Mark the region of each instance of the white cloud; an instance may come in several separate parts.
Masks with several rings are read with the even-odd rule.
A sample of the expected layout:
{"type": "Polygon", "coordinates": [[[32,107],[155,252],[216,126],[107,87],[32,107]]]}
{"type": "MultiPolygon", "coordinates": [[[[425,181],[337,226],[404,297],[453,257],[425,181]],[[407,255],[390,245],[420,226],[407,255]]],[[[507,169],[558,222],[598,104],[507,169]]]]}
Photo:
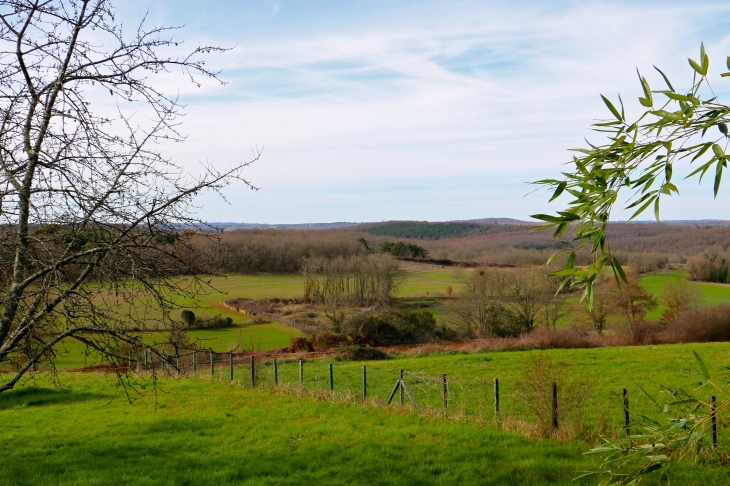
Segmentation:
{"type": "MultiPolygon", "coordinates": [[[[503,192],[505,183],[519,199],[529,188],[516,182],[557,174],[569,154],[564,149],[581,144],[583,136],[596,137],[585,129],[594,118],[607,116],[598,93],[614,96],[620,90],[628,107],[636,106],[636,66],[658,87],[660,79],[650,66],[658,64],[680,86],[688,79],[687,55],[697,56],[700,40],[705,40],[717,73],[730,49],[730,38],[721,34],[730,8],[724,4],[638,3],[595,2],[566,4],[561,6],[480,2],[423,7],[407,16],[395,4],[389,17],[357,19],[320,31],[278,29],[272,35],[222,32],[223,41],[240,42],[232,52],[217,58],[230,84],[222,89],[207,83],[202,90],[181,90],[182,99],[190,101],[184,129],[191,135],[186,145],[167,147],[168,152],[191,166],[201,159],[226,165],[247,156],[251,145],[266,146],[263,160],[249,173],[265,190],[240,201],[267,201],[266,212],[254,206],[245,213],[233,211],[239,220],[291,221],[290,198],[283,195],[304,184],[311,190],[295,193],[305,222],[338,219],[347,208],[376,220],[395,216],[429,220],[446,202],[414,190],[410,197],[424,201],[415,209],[392,196],[390,212],[381,204],[363,213],[362,204],[384,184],[426,178],[472,178],[482,181],[483,193],[470,190],[462,206],[449,205],[453,220],[483,204],[482,215],[523,217],[534,211],[504,195],[495,200],[490,194],[503,192]],[[358,198],[327,195],[328,205],[322,205],[319,195],[341,186],[358,192],[358,198]]],[[[211,208],[208,218],[218,219],[219,210],[211,208]]],[[[458,191],[450,191],[452,200],[460,201],[458,191]]],[[[277,14],[282,6],[268,3],[277,14]]]]}

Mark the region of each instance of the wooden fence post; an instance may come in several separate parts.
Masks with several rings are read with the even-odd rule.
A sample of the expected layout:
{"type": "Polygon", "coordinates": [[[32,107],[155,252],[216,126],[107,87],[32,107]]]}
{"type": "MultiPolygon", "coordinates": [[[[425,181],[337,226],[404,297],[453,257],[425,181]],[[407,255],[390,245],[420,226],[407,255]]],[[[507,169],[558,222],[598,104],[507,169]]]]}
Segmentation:
{"type": "Polygon", "coordinates": [[[149,354],[149,350],[147,349],[145,349],[145,356],[144,361],[145,371],[148,371],[149,369],[148,362],[149,362],[148,358],[149,354]]]}
{"type": "Polygon", "coordinates": [[[193,351],[193,371],[194,373],[197,372],[197,356],[196,351],[193,351]]]}
{"type": "Polygon", "coordinates": [[[233,362],[234,360],[233,355],[231,352],[229,355],[229,364],[230,380],[232,381],[234,377],[234,371],[233,362]]]}
{"type": "Polygon", "coordinates": [[[553,432],[557,431],[558,427],[558,405],[557,386],[556,382],[552,382],[552,418],[553,432]]]}
{"type": "Polygon", "coordinates": [[[303,361],[301,358],[299,361],[299,379],[300,385],[303,385],[304,383],[304,374],[303,361]]]}
{"type": "Polygon", "coordinates": [[[400,390],[400,404],[404,406],[404,370],[400,369],[400,385],[401,383],[400,390]]]}
{"type": "Polygon", "coordinates": [[[367,399],[367,375],[366,366],[362,366],[362,393],[363,399],[367,399]]]}
{"type": "Polygon", "coordinates": [[[215,375],[214,374],[214,355],[212,351],[210,353],[210,366],[211,376],[215,375]]]}
{"type": "Polygon", "coordinates": [[[628,437],[630,436],[630,430],[629,425],[630,421],[629,406],[628,392],[626,388],[623,388],[623,414],[624,422],[625,436],[628,437]]]}
{"type": "Polygon", "coordinates": [[[717,416],[715,402],[715,397],[714,395],[710,397],[710,446],[714,452],[717,447],[717,416]]]}
{"type": "Polygon", "coordinates": [[[494,413],[495,419],[499,420],[500,410],[500,397],[499,382],[498,378],[494,378],[494,413]]]}
{"type": "Polygon", "coordinates": [[[274,384],[277,385],[278,385],[278,370],[277,359],[275,358],[274,357],[273,362],[274,380],[274,384]]]}
{"type": "Polygon", "coordinates": [[[132,354],[130,351],[128,358],[128,368],[127,373],[129,373],[131,371],[132,367],[132,354]]]}
{"type": "Polygon", "coordinates": [[[252,355],[250,359],[251,373],[251,383],[252,389],[256,387],[255,368],[255,357],[252,355]]]}
{"type": "Polygon", "coordinates": [[[333,365],[331,362],[329,365],[329,381],[330,391],[334,391],[334,386],[333,369],[333,365]]]}
{"type": "Polygon", "coordinates": [[[445,412],[446,411],[448,406],[448,394],[447,381],[446,374],[441,374],[441,384],[442,406],[445,412]]]}

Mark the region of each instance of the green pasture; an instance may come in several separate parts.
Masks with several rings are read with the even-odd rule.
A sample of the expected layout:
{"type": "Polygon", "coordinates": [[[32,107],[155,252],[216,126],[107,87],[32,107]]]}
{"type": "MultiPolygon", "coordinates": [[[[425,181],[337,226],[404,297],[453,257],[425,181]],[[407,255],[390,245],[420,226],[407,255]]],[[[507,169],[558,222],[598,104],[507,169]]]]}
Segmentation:
{"type": "MultiPolygon", "coordinates": [[[[162,379],[157,394],[147,386],[142,397],[129,403],[112,374],[61,374],[64,389],[53,388],[44,373],[14,390],[0,395],[0,453],[3,458],[0,485],[49,484],[75,485],[116,484],[409,484],[574,484],[569,481],[591,465],[590,458],[582,455],[597,438],[565,442],[529,439],[510,428],[506,422],[522,413],[514,401],[514,387],[531,355],[550,356],[569,379],[592,384],[592,393],[611,403],[611,420],[620,428],[620,388],[629,387],[632,411],[648,405],[636,389],[639,384],[654,394],[659,384],[692,386],[697,380],[685,371],[693,362],[691,350],[697,348],[713,373],[730,361],[730,343],[533,352],[517,351],[406,357],[380,362],[334,363],[335,395],[328,393],[327,361],[305,362],[305,387],[299,392],[297,362],[283,362],[279,367],[280,388],[273,390],[270,363],[258,369],[258,389],[251,390],[247,380],[251,370],[236,367],[235,381],[229,382],[226,368],[218,368],[213,379],[201,373],[200,378],[162,379]],[[400,369],[406,369],[406,380],[419,402],[419,409],[384,404],[400,369]],[[453,398],[448,416],[423,410],[427,406],[437,406],[439,397],[429,393],[430,378],[446,372],[453,398]],[[500,427],[491,418],[492,377],[500,377],[504,424],[500,427]],[[480,399],[459,397],[459,392],[480,394],[484,403],[482,421],[475,409],[462,419],[460,406],[480,399]],[[367,365],[369,400],[359,399],[362,365],[367,365]]],[[[681,463],[670,470],[669,478],[652,477],[644,484],[723,485],[730,481],[730,470],[718,463],[681,463]]],[[[728,447],[727,417],[720,416],[720,448],[728,447]]],[[[575,484],[597,484],[597,480],[582,480],[575,484]]]]}
{"type": "MultiPolygon", "coordinates": [[[[393,389],[402,368],[406,374],[406,379],[419,406],[441,407],[441,374],[446,374],[450,392],[449,411],[492,420],[494,403],[493,381],[496,377],[500,380],[502,418],[522,419],[529,416],[523,403],[516,398],[517,384],[525,381],[524,370],[532,358],[538,357],[550,359],[556,372],[555,376],[568,395],[580,393],[585,409],[582,413],[588,427],[604,424],[616,434],[620,430],[622,417],[622,388],[629,390],[632,411],[649,415],[661,412],[642,391],[641,386],[659,403],[676,400],[660,389],[694,389],[701,378],[689,368],[696,364],[692,351],[696,349],[705,361],[712,375],[721,383],[730,373],[722,367],[730,365],[730,343],[706,343],[651,346],[617,347],[589,349],[557,349],[537,351],[497,351],[473,353],[454,352],[410,357],[399,356],[389,360],[368,362],[334,362],[333,367],[335,391],[360,395],[362,388],[362,365],[367,365],[368,396],[386,400],[393,389]]],[[[315,360],[304,362],[305,386],[310,389],[329,390],[328,362],[315,360]]],[[[295,385],[299,383],[299,364],[297,359],[278,363],[279,383],[295,385]]],[[[273,365],[266,361],[257,371],[260,384],[273,384],[273,365]]],[[[250,368],[242,367],[235,370],[235,378],[248,385],[250,381],[250,368]]],[[[720,395],[716,390],[697,391],[700,397],[713,394],[720,395]]],[[[730,431],[730,423],[720,420],[720,430],[730,431]]],[[[725,437],[726,444],[730,449],[730,438],[725,437]]],[[[225,369],[216,373],[227,374],[225,369]]]]}
{"type": "MultiPolygon", "coordinates": [[[[298,330],[277,323],[271,322],[260,324],[240,324],[225,328],[197,330],[188,331],[188,337],[197,342],[198,346],[204,349],[211,349],[217,352],[260,350],[265,350],[286,347],[290,342],[292,338],[301,334],[298,330]]],[[[56,362],[57,369],[73,369],[98,364],[100,359],[97,354],[93,352],[87,353],[85,346],[77,341],[73,340],[66,340],[56,347],[58,358],[56,362]]],[[[142,338],[147,343],[164,342],[166,339],[162,332],[141,332],[142,338]]]]}
{"type": "Polygon", "coordinates": [[[697,295],[699,306],[711,306],[726,303],[730,303],[730,285],[722,284],[689,281],[684,279],[685,271],[681,269],[677,269],[647,276],[640,279],[642,286],[659,300],[660,306],[647,315],[647,320],[658,320],[663,312],[664,308],[661,304],[661,297],[664,286],[669,280],[684,280],[697,295]]]}
{"type": "MultiPolygon", "coordinates": [[[[220,277],[205,277],[201,280],[206,283],[195,300],[181,298],[176,301],[181,307],[193,309],[200,317],[211,317],[218,314],[235,319],[233,327],[221,329],[190,331],[190,337],[199,341],[201,346],[221,352],[235,349],[239,344],[239,331],[244,349],[266,350],[286,346],[292,337],[299,335],[298,331],[276,323],[250,325],[250,317],[229,311],[220,305],[225,300],[242,297],[247,298],[290,298],[300,296],[302,289],[302,275],[288,275],[236,275],[220,277]]],[[[436,267],[434,271],[420,271],[408,272],[396,295],[412,302],[425,301],[446,296],[446,288],[450,285],[457,294],[461,287],[451,270],[436,267]]],[[[713,305],[730,301],[730,285],[688,282],[698,296],[700,305],[713,305]]],[[[85,356],[85,350],[80,344],[68,343],[58,363],[61,369],[94,364],[94,355],[85,356]]],[[[683,279],[684,270],[673,270],[644,277],[639,282],[660,300],[665,283],[672,279],[683,279]]],[[[560,320],[559,326],[572,325],[581,321],[579,297],[571,297],[568,301],[569,314],[560,320]]],[[[441,323],[446,313],[446,308],[441,303],[428,309],[441,323]]],[[[663,310],[661,305],[646,317],[650,320],[658,320],[663,310]]],[[[144,332],[145,340],[152,343],[159,334],[155,332],[144,332]]],[[[191,279],[184,277],[181,281],[182,286],[190,285],[191,279]]]]}

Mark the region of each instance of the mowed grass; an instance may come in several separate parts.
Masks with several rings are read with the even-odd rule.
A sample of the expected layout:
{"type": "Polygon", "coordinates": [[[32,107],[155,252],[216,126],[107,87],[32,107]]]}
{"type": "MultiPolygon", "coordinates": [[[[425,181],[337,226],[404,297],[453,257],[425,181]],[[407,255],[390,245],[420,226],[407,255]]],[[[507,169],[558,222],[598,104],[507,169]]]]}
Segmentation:
{"type": "MultiPolygon", "coordinates": [[[[729,372],[722,367],[730,365],[730,343],[705,343],[650,346],[616,347],[588,349],[561,349],[526,351],[501,351],[474,353],[446,353],[423,356],[400,356],[389,360],[368,362],[337,362],[333,364],[335,388],[338,392],[360,395],[362,387],[362,364],[367,366],[368,395],[386,400],[393,389],[401,369],[405,370],[407,382],[419,406],[441,407],[440,374],[446,374],[449,387],[451,411],[482,418],[492,418],[494,405],[493,380],[499,378],[501,393],[501,412],[504,417],[523,419],[528,418],[526,407],[516,397],[517,383],[525,381],[524,370],[533,358],[546,358],[552,362],[558,378],[571,387],[568,393],[580,393],[586,404],[584,413],[587,426],[604,421],[616,432],[620,431],[622,420],[622,389],[627,388],[630,397],[632,412],[653,415],[661,412],[642,391],[640,386],[661,404],[676,400],[667,393],[661,392],[661,388],[694,390],[702,379],[689,368],[697,365],[692,350],[697,351],[705,361],[711,374],[721,384],[729,372]]],[[[315,360],[304,364],[305,386],[310,389],[329,390],[328,361],[315,360]]],[[[279,362],[278,373],[280,383],[297,385],[299,378],[298,361],[279,362]]],[[[267,361],[259,370],[259,383],[273,383],[273,366],[267,361]]],[[[730,423],[723,419],[719,422],[725,445],[730,446],[730,423]]],[[[235,369],[235,378],[249,384],[250,368],[235,369]]],[[[708,389],[695,391],[701,397],[718,392],[708,389]]]]}
{"type": "Polygon", "coordinates": [[[115,484],[164,485],[218,484],[271,485],[332,484],[342,485],[409,484],[567,484],[586,464],[581,445],[544,441],[533,442],[521,436],[467,423],[423,418],[416,414],[396,413],[380,408],[319,401],[263,391],[251,391],[216,381],[197,380],[163,381],[164,393],[128,404],[110,380],[98,375],[63,377],[73,382],[73,392],[28,388],[0,395],[0,452],[4,461],[0,473],[0,485],[111,485],[115,484]]]}
{"type": "MultiPolygon", "coordinates": [[[[228,382],[226,369],[217,369],[215,378],[162,379],[157,395],[148,389],[144,398],[129,404],[111,376],[96,374],[61,374],[67,392],[49,388],[44,375],[18,389],[0,395],[0,453],[3,457],[0,484],[61,484],[65,485],[128,484],[324,484],[451,484],[520,485],[567,484],[583,470],[592,467],[591,458],[581,454],[592,444],[529,439],[520,434],[501,429],[488,419],[481,424],[476,418],[456,420],[395,405],[383,406],[399,368],[436,374],[444,371],[453,380],[502,378],[504,412],[509,414],[511,389],[528,359],[539,352],[511,352],[402,358],[387,362],[335,363],[336,399],[325,393],[298,395],[295,386],[285,385],[274,391],[263,384],[271,367],[260,369],[258,390],[249,389],[244,369],[237,369],[235,382],[228,382]],[[370,401],[358,399],[361,365],[367,365],[370,401]],[[342,389],[348,380],[355,389],[342,389]]],[[[692,379],[680,373],[692,361],[690,345],[650,347],[542,352],[559,361],[562,371],[574,377],[591,376],[600,384],[595,390],[618,402],[618,394],[611,393],[628,382],[641,383],[649,390],[662,380],[670,384],[692,379]]],[[[683,463],[670,470],[669,484],[696,485],[729,483],[730,471],[727,467],[683,463]]],[[[697,345],[713,373],[730,358],[729,344],[697,345]]],[[[313,361],[305,364],[306,390],[323,386],[328,362],[313,361]]],[[[296,364],[286,363],[280,367],[281,382],[296,383],[296,364]]],[[[727,447],[727,428],[720,430],[720,446],[727,447]]],[[[657,475],[644,484],[667,484],[657,475]]],[[[594,484],[598,481],[585,479],[574,484],[594,484]]],[[[406,377],[414,391],[413,374],[406,377]]],[[[632,388],[632,408],[637,399],[632,388]]],[[[489,387],[479,390],[487,397],[489,387]]]]}

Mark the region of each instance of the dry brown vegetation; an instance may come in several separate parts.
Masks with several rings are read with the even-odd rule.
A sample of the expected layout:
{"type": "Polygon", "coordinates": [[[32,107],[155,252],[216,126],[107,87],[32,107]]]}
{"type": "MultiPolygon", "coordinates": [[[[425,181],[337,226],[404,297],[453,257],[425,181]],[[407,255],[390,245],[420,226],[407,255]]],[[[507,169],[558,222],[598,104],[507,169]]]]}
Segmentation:
{"type": "MultiPolygon", "coordinates": [[[[286,273],[299,272],[304,258],[329,258],[363,255],[376,250],[386,241],[393,241],[393,237],[372,235],[366,232],[367,226],[356,226],[345,229],[313,230],[248,229],[226,231],[214,239],[198,239],[193,245],[200,254],[208,256],[207,264],[210,270],[225,273],[286,273]]],[[[716,245],[721,253],[730,246],[730,227],[721,226],[636,224],[616,223],[609,227],[612,251],[622,264],[631,266],[641,273],[663,268],[669,263],[683,263],[694,256],[702,254],[709,245],[716,245]]],[[[403,239],[408,243],[416,244],[426,249],[432,259],[521,266],[543,264],[551,254],[562,246],[546,232],[535,232],[531,225],[488,225],[484,235],[454,239],[403,239]]]]}

